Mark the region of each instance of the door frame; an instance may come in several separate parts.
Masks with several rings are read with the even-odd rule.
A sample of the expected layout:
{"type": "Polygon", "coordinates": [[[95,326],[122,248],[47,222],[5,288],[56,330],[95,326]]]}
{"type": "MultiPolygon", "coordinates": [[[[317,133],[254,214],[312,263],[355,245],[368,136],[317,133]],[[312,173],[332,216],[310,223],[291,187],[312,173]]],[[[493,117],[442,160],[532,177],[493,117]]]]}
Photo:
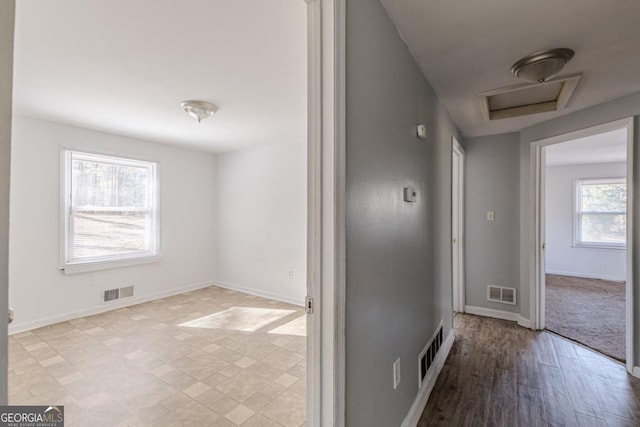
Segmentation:
{"type": "MultiPolygon", "coordinates": [[[[547,146],[598,134],[617,129],[627,129],[627,218],[633,218],[633,197],[634,193],[633,182],[634,156],[633,158],[634,121],[633,116],[623,119],[605,123],[560,135],[531,142],[530,155],[530,163],[532,174],[534,190],[533,199],[534,212],[531,230],[534,247],[534,252],[531,260],[530,295],[531,328],[541,330],[545,325],[545,260],[544,256],[545,236],[545,171],[546,167],[545,156],[545,150],[547,146]]],[[[640,376],[640,368],[634,365],[634,295],[635,284],[633,280],[633,221],[627,221],[627,266],[626,295],[625,299],[626,307],[626,370],[636,376],[640,376]]]]}
{"type": "Polygon", "coordinates": [[[465,184],[464,179],[465,151],[454,136],[452,140],[452,231],[452,310],[455,312],[465,313],[465,295],[464,246],[465,242],[464,237],[464,211],[465,207],[464,202],[464,192],[465,184]],[[456,165],[456,158],[458,161],[457,168],[453,166],[456,165]]]}
{"type": "MultiPolygon", "coordinates": [[[[307,4],[308,80],[308,169],[307,279],[308,295],[314,299],[314,313],[308,316],[307,334],[308,378],[307,384],[308,396],[307,425],[314,427],[330,425],[340,427],[344,426],[344,356],[345,268],[344,263],[345,215],[345,169],[344,165],[345,145],[345,0],[304,0],[307,4]]],[[[0,403],[7,401],[7,383],[6,346],[8,331],[5,325],[0,333],[0,403]]],[[[5,251],[0,250],[0,313],[6,317],[8,288],[5,251]]],[[[12,12],[3,16],[12,22],[14,4],[13,0],[1,6],[12,12]]],[[[0,193],[8,195],[8,180],[3,179],[0,193]]],[[[0,226],[6,227],[5,213],[0,211],[0,226]]],[[[12,26],[2,26],[13,35],[12,26]]],[[[4,174],[8,174],[9,168],[3,168],[4,174]]],[[[11,100],[9,96],[9,115],[11,100]]]]}
{"type": "MultiPolygon", "coordinates": [[[[10,168],[12,104],[13,57],[15,4],[15,0],[8,0],[0,3],[0,54],[3,58],[0,62],[0,119],[4,125],[0,127],[0,254],[0,319],[8,319],[8,258],[9,242],[10,168]]],[[[0,334],[0,405],[8,405],[8,324],[3,321],[0,334]]]]}
{"type": "Polygon", "coordinates": [[[345,117],[345,0],[304,0],[307,4],[308,86],[308,152],[307,271],[307,294],[312,300],[313,312],[307,316],[307,425],[311,427],[333,426],[343,427],[345,422],[345,261],[345,117]]]}

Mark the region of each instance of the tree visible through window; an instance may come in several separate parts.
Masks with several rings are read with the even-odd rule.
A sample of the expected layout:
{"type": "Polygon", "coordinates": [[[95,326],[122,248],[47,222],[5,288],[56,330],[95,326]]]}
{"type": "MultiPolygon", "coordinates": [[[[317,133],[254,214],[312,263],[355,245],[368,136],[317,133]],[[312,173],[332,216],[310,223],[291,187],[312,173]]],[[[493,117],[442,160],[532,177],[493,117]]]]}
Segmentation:
{"type": "Polygon", "coordinates": [[[104,261],[157,255],[158,249],[157,234],[156,163],[93,154],[74,151],[65,151],[65,264],[84,263],[94,261],[104,261]]]}
{"type": "Polygon", "coordinates": [[[577,181],[577,194],[576,245],[588,245],[626,247],[626,182],[624,178],[616,179],[583,179],[577,181]]]}

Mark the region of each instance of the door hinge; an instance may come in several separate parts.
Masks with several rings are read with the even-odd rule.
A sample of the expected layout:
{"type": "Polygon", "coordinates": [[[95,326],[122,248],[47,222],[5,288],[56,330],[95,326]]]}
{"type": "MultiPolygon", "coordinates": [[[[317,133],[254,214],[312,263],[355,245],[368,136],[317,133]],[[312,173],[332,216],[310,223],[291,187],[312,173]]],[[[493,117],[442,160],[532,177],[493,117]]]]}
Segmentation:
{"type": "Polygon", "coordinates": [[[314,310],[314,301],[312,297],[308,296],[306,296],[305,299],[305,309],[307,313],[308,314],[312,314],[314,310]]]}

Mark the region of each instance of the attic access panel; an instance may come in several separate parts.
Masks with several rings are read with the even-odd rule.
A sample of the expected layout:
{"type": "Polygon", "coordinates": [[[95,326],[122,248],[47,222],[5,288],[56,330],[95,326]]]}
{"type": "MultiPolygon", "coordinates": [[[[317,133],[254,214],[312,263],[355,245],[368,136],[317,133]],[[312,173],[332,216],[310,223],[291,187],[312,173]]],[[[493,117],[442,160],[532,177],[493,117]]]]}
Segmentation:
{"type": "Polygon", "coordinates": [[[482,99],[482,113],[485,121],[497,120],[552,111],[559,111],[566,107],[582,75],[573,75],[571,76],[554,78],[546,82],[521,85],[499,89],[479,94],[482,99]]]}

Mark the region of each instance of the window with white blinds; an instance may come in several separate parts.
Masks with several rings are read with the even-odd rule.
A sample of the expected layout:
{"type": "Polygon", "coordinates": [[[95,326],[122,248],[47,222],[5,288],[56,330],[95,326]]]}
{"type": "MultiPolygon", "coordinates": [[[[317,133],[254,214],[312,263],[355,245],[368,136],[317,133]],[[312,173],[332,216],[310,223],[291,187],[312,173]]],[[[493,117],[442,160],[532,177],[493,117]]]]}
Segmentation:
{"type": "Polygon", "coordinates": [[[103,264],[115,261],[140,259],[157,256],[159,251],[159,231],[157,189],[157,163],[69,150],[64,151],[64,253],[65,269],[79,264],[103,264]]]}

